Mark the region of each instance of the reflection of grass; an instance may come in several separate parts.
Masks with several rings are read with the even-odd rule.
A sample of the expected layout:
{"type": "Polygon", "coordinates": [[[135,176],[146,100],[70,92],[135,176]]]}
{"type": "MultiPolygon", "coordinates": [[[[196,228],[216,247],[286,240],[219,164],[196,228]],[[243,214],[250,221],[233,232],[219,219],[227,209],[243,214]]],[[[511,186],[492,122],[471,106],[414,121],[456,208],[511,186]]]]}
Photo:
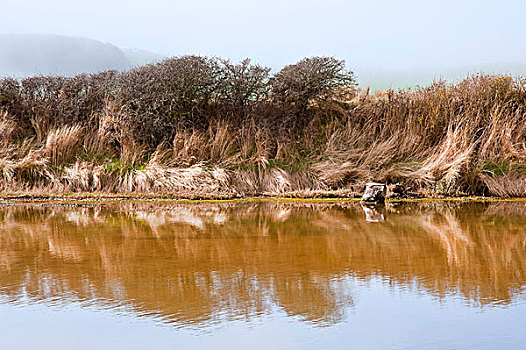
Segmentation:
{"type": "Polygon", "coordinates": [[[266,313],[274,305],[303,320],[325,325],[340,322],[348,308],[354,306],[353,290],[339,282],[351,276],[365,282],[379,277],[388,286],[410,286],[440,299],[454,294],[470,305],[508,304],[520,293],[526,271],[523,245],[525,240],[523,203],[503,203],[481,204],[439,201],[429,201],[396,206],[386,205],[386,222],[372,225],[367,223],[361,207],[356,203],[321,202],[315,206],[312,201],[289,203],[282,200],[259,200],[248,203],[237,201],[217,203],[162,203],[132,202],[85,208],[18,206],[0,208],[0,255],[10,269],[0,269],[0,283],[5,287],[1,290],[15,298],[29,295],[42,301],[67,302],[76,298],[98,302],[104,300],[112,307],[126,302],[131,309],[181,325],[203,323],[217,315],[252,317],[266,313]],[[48,281],[57,281],[56,288],[49,288],[48,281]]]}

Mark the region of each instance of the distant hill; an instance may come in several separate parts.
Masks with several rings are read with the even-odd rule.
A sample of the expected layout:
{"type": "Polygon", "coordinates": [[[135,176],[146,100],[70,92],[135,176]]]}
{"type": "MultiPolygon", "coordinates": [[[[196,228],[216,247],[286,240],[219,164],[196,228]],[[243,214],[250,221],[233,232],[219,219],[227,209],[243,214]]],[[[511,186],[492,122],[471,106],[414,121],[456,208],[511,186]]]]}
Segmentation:
{"type": "Polygon", "coordinates": [[[108,70],[126,70],[131,66],[123,51],[114,45],[97,41],[92,39],[52,35],[41,35],[11,34],[9,35],[0,35],[0,76],[21,77],[43,74],[44,75],[61,75],[70,76],[82,73],[93,73],[108,70]]]}

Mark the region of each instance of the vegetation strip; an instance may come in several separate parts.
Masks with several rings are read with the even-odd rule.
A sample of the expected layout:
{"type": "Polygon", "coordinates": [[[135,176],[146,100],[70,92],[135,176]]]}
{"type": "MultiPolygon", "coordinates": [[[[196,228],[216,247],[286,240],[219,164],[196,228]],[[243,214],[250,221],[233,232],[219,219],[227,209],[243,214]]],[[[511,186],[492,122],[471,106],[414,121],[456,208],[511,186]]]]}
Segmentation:
{"type": "Polygon", "coordinates": [[[0,80],[0,191],[7,193],[68,193],[103,192],[134,197],[149,194],[153,197],[208,199],[271,196],[296,197],[352,197],[363,190],[365,182],[400,183],[417,197],[469,196],[526,197],[526,80],[500,76],[474,76],[456,84],[442,82],[403,91],[387,91],[370,94],[368,90],[358,88],[353,74],[342,61],[328,57],[306,58],[271,75],[270,69],[246,60],[236,64],[223,59],[194,56],[184,56],[120,73],[114,71],[73,77],[36,77],[18,80],[8,78],[0,80]]]}

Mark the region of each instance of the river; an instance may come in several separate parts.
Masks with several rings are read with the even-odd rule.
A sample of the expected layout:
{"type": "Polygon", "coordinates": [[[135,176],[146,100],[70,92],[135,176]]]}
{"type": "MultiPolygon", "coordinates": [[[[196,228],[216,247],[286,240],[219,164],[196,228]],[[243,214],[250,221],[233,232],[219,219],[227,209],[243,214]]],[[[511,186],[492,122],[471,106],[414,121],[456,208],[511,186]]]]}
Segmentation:
{"type": "Polygon", "coordinates": [[[526,342],[526,202],[466,203],[442,201],[394,204],[376,207],[364,207],[354,202],[288,202],[265,201],[216,203],[128,202],[71,205],[56,203],[3,204],[0,208],[0,349],[262,349],[523,349],[526,342]]]}

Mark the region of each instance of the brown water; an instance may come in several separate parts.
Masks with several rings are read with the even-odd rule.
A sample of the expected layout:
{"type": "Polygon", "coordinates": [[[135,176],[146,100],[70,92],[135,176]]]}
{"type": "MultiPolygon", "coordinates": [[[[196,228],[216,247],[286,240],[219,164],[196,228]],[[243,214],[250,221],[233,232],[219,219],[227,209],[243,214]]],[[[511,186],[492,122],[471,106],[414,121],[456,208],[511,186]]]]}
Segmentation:
{"type": "Polygon", "coordinates": [[[321,349],[459,349],[524,349],[526,342],[526,202],[457,204],[445,202],[419,204],[389,205],[385,208],[362,208],[358,203],[328,204],[263,202],[207,204],[141,203],[107,204],[89,207],[71,207],[52,205],[10,205],[0,207],[0,349],[321,349]]]}

